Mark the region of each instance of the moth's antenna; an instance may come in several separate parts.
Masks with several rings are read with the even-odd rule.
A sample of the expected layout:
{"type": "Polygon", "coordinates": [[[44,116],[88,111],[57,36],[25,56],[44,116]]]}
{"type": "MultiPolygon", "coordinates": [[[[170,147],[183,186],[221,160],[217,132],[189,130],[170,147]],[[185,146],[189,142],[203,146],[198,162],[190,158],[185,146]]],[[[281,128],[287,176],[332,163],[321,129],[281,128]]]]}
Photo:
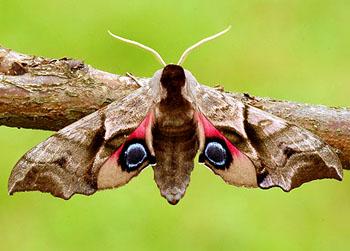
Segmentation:
{"type": "Polygon", "coordinates": [[[224,30],[218,33],[203,39],[193,45],[185,50],[183,54],[181,56],[177,64],[177,65],[181,65],[184,61],[185,59],[192,50],[207,42],[216,38],[222,35],[231,29],[231,25],[224,30]]]}
{"type": "Polygon", "coordinates": [[[129,43],[135,45],[152,53],[160,62],[163,66],[165,66],[167,65],[158,52],[151,48],[138,42],[128,39],[124,38],[114,34],[108,30],[108,33],[113,37],[124,42],[129,43]]]}

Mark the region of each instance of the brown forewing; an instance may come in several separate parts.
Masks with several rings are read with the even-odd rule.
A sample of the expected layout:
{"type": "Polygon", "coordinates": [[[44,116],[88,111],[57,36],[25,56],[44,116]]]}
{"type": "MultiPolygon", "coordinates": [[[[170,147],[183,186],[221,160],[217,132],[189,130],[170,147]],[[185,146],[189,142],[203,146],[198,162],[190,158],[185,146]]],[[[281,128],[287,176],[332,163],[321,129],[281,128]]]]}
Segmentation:
{"type": "Polygon", "coordinates": [[[150,93],[148,88],[141,88],[117,103],[112,103],[106,107],[91,114],[64,128],[25,154],[18,162],[12,171],[9,181],[8,189],[10,194],[20,191],[27,191],[38,190],[44,192],[48,192],[56,196],[64,199],[68,199],[76,193],[88,195],[94,193],[97,189],[97,175],[100,167],[117,147],[124,141],[129,133],[134,130],[146,115],[152,103],[152,99],[150,99],[150,93]]]}

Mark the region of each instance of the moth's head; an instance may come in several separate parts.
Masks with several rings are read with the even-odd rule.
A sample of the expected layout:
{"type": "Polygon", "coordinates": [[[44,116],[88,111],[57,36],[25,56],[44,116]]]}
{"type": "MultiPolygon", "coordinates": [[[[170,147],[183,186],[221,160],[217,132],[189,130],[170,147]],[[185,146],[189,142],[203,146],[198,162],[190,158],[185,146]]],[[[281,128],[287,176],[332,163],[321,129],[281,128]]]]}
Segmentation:
{"type": "Polygon", "coordinates": [[[185,84],[186,79],[184,70],[181,66],[173,64],[166,65],[163,69],[160,80],[162,87],[166,89],[167,91],[171,91],[173,92],[181,89],[185,84]]]}

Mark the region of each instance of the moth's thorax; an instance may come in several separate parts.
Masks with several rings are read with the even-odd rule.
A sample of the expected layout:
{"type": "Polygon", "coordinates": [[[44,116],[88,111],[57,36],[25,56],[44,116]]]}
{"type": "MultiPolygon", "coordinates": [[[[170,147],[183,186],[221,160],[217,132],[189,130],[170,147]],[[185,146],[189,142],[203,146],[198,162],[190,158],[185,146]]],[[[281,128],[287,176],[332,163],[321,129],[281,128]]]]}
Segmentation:
{"type": "Polygon", "coordinates": [[[162,100],[159,104],[156,105],[155,112],[155,118],[156,124],[160,127],[181,127],[194,119],[194,111],[191,105],[187,100],[183,99],[177,103],[177,106],[169,105],[166,100],[162,100]]]}
{"type": "Polygon", "coordinates": [[[162,91],[164,92],[160,101],[156,106],[155,111],[155,117],[156,123],[160,129],[164,127],[168,128],[173,127],[172,129],[176,130],[176,128],[181,129],[185,124],[192,123],[194,111],[192,106],[190,102],[184,97],[183,92],[186,80],[184,69],[180,66],[171,64],[164,67],[162,72],[160,80],[161,86],[162,91]]]}

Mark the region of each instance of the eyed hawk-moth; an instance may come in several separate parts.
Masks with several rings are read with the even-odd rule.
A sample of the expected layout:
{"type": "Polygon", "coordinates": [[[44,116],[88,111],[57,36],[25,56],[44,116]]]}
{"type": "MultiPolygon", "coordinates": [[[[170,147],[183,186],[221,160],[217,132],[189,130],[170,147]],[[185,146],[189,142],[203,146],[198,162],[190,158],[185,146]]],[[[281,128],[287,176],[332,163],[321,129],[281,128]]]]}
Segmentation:
{"type": "Polygon", "coordinates": [[[118,187],[127,183],[149,165],[153,167],[154,178],[162,196],[171,204],[175,204],[184,196],[194,165],[195,155],[199,153],[199,162],[203,163],[226,182],[237,186],[266,188],[279,187],[285,191],[289,191],[311,180],[326,178],[342,179],[342,165],[337,155],[329,145],[313,133],[290,122],[238,100],[224,92],[200,84],[189,71],[180,66],[188,50],[177,64],[166,64],[161,60],[164,67],[156,72],[150,80],[134,92],[120,100],[114,102],[62,129],[24,155],[15,166],[9,179],[9,193],[38,190],[67,200],[75,194],[91,195],[99,190],[118,187]]]}

